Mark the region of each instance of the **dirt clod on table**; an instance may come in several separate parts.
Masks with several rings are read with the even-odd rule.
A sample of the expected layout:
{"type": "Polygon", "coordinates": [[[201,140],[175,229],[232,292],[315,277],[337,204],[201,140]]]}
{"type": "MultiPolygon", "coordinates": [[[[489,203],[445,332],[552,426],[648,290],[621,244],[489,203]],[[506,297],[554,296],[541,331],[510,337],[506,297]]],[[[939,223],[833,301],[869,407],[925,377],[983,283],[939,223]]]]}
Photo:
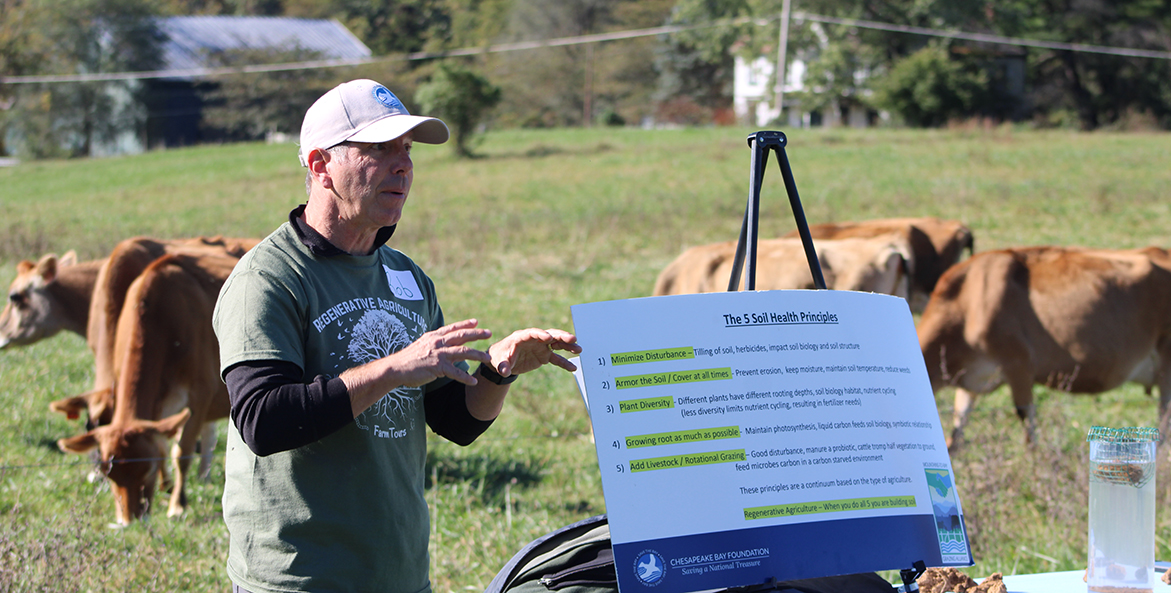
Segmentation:
{"type": "Polygon", "coordinates": [[[977,584],[975,580],[955,568],[949,567],[945,568],[930,568],[916,580],[921,593],[1007,593],[1007,588],[1004,583],[1002,573],[997,572],[985,578],[981,583],[977,584]]]}

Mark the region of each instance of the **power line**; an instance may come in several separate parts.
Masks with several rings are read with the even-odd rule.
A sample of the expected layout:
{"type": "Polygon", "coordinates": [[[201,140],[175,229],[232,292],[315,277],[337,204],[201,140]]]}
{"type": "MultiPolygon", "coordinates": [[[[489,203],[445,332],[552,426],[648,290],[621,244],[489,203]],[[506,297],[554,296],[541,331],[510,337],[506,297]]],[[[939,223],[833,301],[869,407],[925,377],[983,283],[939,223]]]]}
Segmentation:
{"type": "MultiPolygon", "coordinates": [[[[779,18],[780,14],[765,18],[743,17],[693,25],[674,25],[596,34],[497,44],[442,51],[416,52],[402,55],[342,60],[320,60],[273,64],[229,67],[163,70],[134,72],[57,75],[0,76],[0,84],[26,84],[94,82],[167,78],[201,78],[226,75],[346,67],[394,61],[413,61],[487,54],[586,44],[672,34],[705,28],[750,24],[764,26],[779,18]]],[[[802,12],[793,14],[795,19],[934,37],[961,39],[999,44],[1121,56],[1157,59],[1171,59],[1171,52],[1048,41],[900,25],[857,19],[840,18],[802,12]]]]}
{"type": "Polygon", "coordinates": [[[0,77],[0,84],[22,84],[76,82],[94,82],[164,78],[200,78],[220,75],[343,67],[395,61],[411,61],[466,56],[603,42],[675,33],[693,29],[749,23],[755,19],[741,18],[689,26],[667,26],[607,33],[498,44],[488,46],[429,52],[416,52],[403,55],[341,60],[321,60],[235,67],[182,69],[133,72],[60,75],[32,75],[0,77]]]}
{"type": "Polygon", "coordinates": [[[1085,53],[1093,53],[1131,57],[1162,59],[1171,59],[1171,52],[1124,48],[1073,43],[1053,42],[995,35],[943,30],[891,24],[865,20],[840,18],[806,13],[796,13],[795,18],[819,22],[905,33],[948,38],[954,38],[1008,45],[1036,47],[1085,53]]]}

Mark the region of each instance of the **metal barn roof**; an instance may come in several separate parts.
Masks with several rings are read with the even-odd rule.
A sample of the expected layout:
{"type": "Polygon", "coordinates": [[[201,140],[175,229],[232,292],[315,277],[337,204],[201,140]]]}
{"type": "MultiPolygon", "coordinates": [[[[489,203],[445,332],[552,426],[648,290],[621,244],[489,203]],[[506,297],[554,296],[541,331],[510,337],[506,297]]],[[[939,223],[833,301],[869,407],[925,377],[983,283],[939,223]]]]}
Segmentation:
{"type": "Polygon", "coordinates": [[[373,54],[361,41],[336,20],[304,19],[284,17],[222,16],[180,16],[159,19],[159,27],[170,38],[164,45],[164,68],[170,70],[186,70],[210,67],[207,57],[219,52],[243,49],[305,49],[320,52],[323,59],[357,59],[369,57],[373,54]]]}

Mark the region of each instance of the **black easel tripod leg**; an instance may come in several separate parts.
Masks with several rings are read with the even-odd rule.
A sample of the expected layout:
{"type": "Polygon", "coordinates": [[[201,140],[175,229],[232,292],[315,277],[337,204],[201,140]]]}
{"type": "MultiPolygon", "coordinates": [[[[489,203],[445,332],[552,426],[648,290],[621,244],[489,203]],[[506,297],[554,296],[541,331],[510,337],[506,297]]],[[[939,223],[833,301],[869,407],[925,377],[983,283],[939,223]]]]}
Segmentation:
{"type": "Polygon", "coordinates": [[[756,266],[756,249],[758,242],[759,195],[768,158],[767,150],[755,144],[751,135],[748,142],[753,151],[750,169],[750,192],[729,280],[728,291],[736,291],[739,287],[739,283],[745,261],[748,261],[748,272],[745,285],[746,290],[755,290],[756,266]]]}
{"type": "Polygon", "coordinates": [[[756,264],[756,251],[758,240],[759,196],[770,149],[776,152],[786,191],[789,198],[815,287],[822,289],[827,288],[798,195],[794,178],[784,150],[786,139],[783,133],[776,131],[760,131],[748,136],[748,144],[752,152],[750,175],[750,193],[729,280],[728,291],[738,291],[740,277],[747,258],[748,270],[745,290],[755,290],[756,264]]]}
{"type": "Polygon", "coordinates": [[[779,147],[777,158],[786,190],[794,215],[795,220],[808,262],[815,287],[823,290],[827,288],[809,229],[798,194],[794,178],[785,151],[779,147]]]}

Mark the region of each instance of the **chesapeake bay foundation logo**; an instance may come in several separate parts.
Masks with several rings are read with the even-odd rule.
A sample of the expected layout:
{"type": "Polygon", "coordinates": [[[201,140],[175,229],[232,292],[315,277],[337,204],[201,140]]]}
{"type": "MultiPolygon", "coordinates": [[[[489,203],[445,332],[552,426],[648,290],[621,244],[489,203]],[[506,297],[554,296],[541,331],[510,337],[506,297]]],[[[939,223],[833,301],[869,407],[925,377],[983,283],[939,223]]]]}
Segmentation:
{"type": "Polygon", "coordinates": [[[662,556],[654,550],[643,550],[636,558],[634,564],[634,572],[636,576],[642,584],[652,587],[661,584],[666,574],[666,565],[662,556]]]}

